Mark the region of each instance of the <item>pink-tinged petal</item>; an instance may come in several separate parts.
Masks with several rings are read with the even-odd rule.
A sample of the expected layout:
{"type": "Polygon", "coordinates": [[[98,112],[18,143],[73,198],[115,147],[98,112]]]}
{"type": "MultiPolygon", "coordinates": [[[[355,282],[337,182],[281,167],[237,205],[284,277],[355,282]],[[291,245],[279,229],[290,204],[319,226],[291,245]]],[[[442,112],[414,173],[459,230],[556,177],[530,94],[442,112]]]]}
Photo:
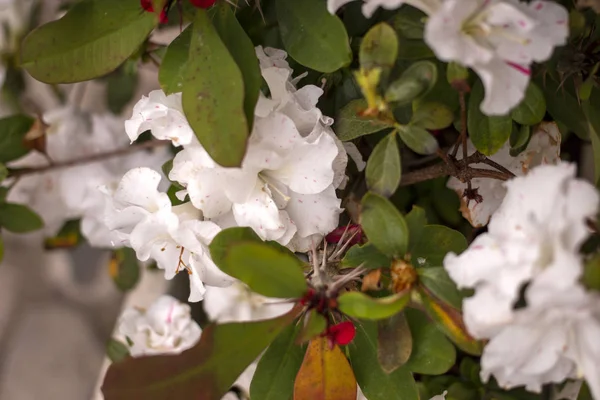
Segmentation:
{"type": "Polygon", "coordinates": [[[506,115],[513,108],[519,104],[524,97],[530,78],[529,74],[525,73],[525,68],[516,68],[499,59],[495,59],[486,64],[479,64],[472,66],[473,70],[478,74],[482,81],[485,89],[485,96],[481,106],[482,112],[487,115],[506,115]]]}

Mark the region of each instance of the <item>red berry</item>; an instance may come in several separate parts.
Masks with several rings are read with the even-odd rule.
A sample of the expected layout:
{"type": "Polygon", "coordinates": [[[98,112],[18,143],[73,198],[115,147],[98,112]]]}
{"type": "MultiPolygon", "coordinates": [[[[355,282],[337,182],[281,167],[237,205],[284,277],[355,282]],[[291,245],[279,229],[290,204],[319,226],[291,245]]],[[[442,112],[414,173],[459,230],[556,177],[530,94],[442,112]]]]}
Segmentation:
{"type": "Polygon", "coordinates": [[[350,245],[356,244],[361,242],[362,238],[362,230],[360,225],[352,224],[347,227],[343,226],[335,229],[326,236],[327,243],[338,243],[343,239],[345,241],[352,237],[350,241],[350,245]]]}
{"type": "Polygon", "coordinates": [[[214,5],[216,1],[217,0],[190,0],[190,3],[194,6],[200,8],[206,9],[214,5]]]}
{"type": "Polygon", "coordinates": [[[152,12],[154,11],[153,7],[152,0],[140,0],[141,5],[144,10],[148,12],[152,12]]]}
{"type": "Polygon", "coordinates": [[[338,324],[329,327],[326,332],[326,336],[330,339],[330,341],[338,345],[346,345],[350,343],[355,337],[356,331],[354,324],[350,321],[345,321],[338,324]]]}

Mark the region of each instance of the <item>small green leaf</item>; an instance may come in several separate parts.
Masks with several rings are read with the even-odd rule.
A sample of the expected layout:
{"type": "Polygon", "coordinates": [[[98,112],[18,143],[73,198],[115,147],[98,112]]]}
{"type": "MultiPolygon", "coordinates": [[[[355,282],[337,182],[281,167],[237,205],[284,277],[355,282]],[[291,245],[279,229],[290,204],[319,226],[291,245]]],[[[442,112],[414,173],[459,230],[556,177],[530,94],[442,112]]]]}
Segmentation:
{"type": "Polygon", "coordinates": [[[477,388],[469,384],[461,382],[454,383],[448,388],[446,396],[446,400],[480,400],[481,398],[480,394],[478,393],[477,388]]]}
{"type": "Polygon", "coordinates": [[[394,66],[398,52],[398,38],[393,28],[386,23],[382,22],[372,27],[364,37],[360,45],[359,60],[361,68],[369,69],[376,67],[388,68],[390,69],[394,66]]]}
{"type": "Polygon", "coordinates": [[[102,76],[114,70],[136,52],[158,22],[157,16],[143,11],[138,0],[89,0],[76,3],[64,17],[41,26],[30,33],[22,43],[21,64],[35,79],[47,83],[70,83],[88,80],[102,76]]]}
{"type": "Polygon", "coordinates": [[[302,268],[302,263],[295,255],[283,253],[265,243],[258,243],[248,241],[232,244],[227,250],[222,263],[217,264],[222,271],[244,282],[255,292],[268,297],[287,298],[300,298],[305,294],[307,287],[302,268]]]}
{"type": "Polygon", "coordinates": [[[34,119],[23,115],[16,115],[0,119],[0,163],[6,163],[15,160],[27,154],[30,150],[24,143],[24,138],[34,124],[34,119]]]}
{"type": "Polygon", "coordinates": [[[300,346],[295,343],[295,337],[298,329],[292,324],[283,330],[268,348],[259,361],[250,386],[250,394],[252,399],[272,400],[291,399],[293,394],[294,385],[294,381],[302,363],[306,350],[306,346],[300,346]]]}
{"type": "Polygon", "coordinates": [[[311,340],[325,331],[327,326],[327,320],[322,314],[318,313],[316,309],[313,309],[308,312],[305,315],[303,323],[297,335],[296,343],[303,343],[307,342],[311,340]]]}
{"type": "Polygon", "coordinates": [[[439,148],[437,140],[426,130],[420,127],[412,125],[406,125],[398,127],[398,132],[402,140],[410,149],[419,154],[427,155],[435,153],[439,148]]]}
{"type": "Polygon", "coordinates": [[[358,267],[360,266],[367,269],[372,269],[385,268],[390,266],[391,260],[389,257],[382,253],[371,243],[369,243],[362,245],[355,245],[348,250],[342,261],[342,266],[347,267],[358,267]]]}
{"type": "Polygon", "coordinates": [[[525,150],[528,144],[531,137],[531,127],[527,125],[522,125],[516,128],[513,125],[513,129],[509,141],[511,147],[510,151],[510,155],[514,157],[524,150],[525,150]]]}
{"type": "Polygon", "coordinates": [[[387,256],[399,258],[406,254],[409,237],[408,228],[403,217],[390,201],[383,197],[369,191],[362,199],[362,203],[361,224],[371,243],[379,250],[387,256]]]}
{"type": "Polygon", "coordinates": [[[117,363],[122,361],[126,359],[130,355],[128,347],[122,342],[111,338],[108,342],[106,351],[108,359],[113,363],[117,363]]]}
{"type": "Polygon", "coordinates": [[[416,268],[419,279],[419,282],[432,292],[436,297],[446,302],[446,303],[459,310],[462,308],[462,304],[463,296],[444,268],[445,267],[438,267],[416,268]]]}
{"type": "Polygon", "coordinates": [[[182,100],[185,114],[199,141],[214,161],[224,167],[239,167],[245,154],[248,129],[244,105],[244,82],[242,73],[208,16],[206,10],[197,9],[190,46],[190,53],[184,80],[182,100]]]}
{"type": "Polygon", "coordinates": [[[413,64],[403,72],[400,78],[390,84],[385,93],[385,100],[388,102],[393,102],[398,106],[410,103],[415,100],[424,96],[434,87],[437,79],[437,69],[436,65],[429,61],[418,61],[413,64]]]}
{"type": "Polygon", "coordinates": [[[44,226],[43,220],[32,210],[28,207],[24,205],[12,203],[2,203],[0,206],[0,227],[15,233],[26,233],[40,229],[44,226]]]}
{"type": "Polygon", "coordinates": [[[427,219],[425,210],[418,206],[413,205],[412,210],[405,216],[405,220],[407,224],[409,231],[409,249],[412,249],[416,243],[420,240],[422,233],[427,223],[427,219]]]}
{"type": "Polygon", "coordinates": [[[408,322],[412,336],[413,347],[410,358],[404,366],[415,373],[434,375],[442,374],[448,371],[454,364],[456,360],[456,352],[455,348],[452,344],[438,328],[429,319],[422,311],[414,309],[408,308],[404,311],[408,322]]]}
{"type": "Polygon", "coordinates": [[[365,99],[358,99],[352,101],[341,109],[335,123],[335,127],[334,129],[339,139],[343,141],[349,141],[365,135],[372,134],[388,128],[392,128],[394,125],[383,122],[377,119],[359,116],[361,112],[368,108],[365,99]]]}
{"type": "Polygon", "coordinates": [[[431,130],[443,129],[451,125],[454,120],[454,115],[450,108],[441,103],[431,102],[419,102],[417,103],[413,103],[414,112],[410,124],[424,129],[431,130]]]}
{"type": "Polygon", "coordinates": [[[480,387],[482,384],[480,376],[481,368],[480,364],[471,358],[466,357],[462,359],[459,367],[461,376],[468,381],[480,387]]]}
{"type": "Polygon", "coordinates": [[[48,250],[63,248],[72,248],[80,244],[83,239],[83,237],[80,231],[81,220],[77,219],[67,221],[61,228],[59,232],[55,236],[44,239],[44,248],[48,250]]]}
{"type": "Polygon", "coordinates": [[[411,372],[404,366],[397,369],[390,374],[385,373],[378,362],[377,353],[378,340],[377,339],[377,327],[375,323],[370,321],[362,321],[356,327],[356,335],[353,341],[348,346],[351,364],[358,383],[366,398],[370,400],[418,400],[419,396],[416,384],[411,372]]]}
{"type": "Polygon", "coordinates": [[[554,120],[558,121],[565,125],[579,137],[583,139],[589,139],[589,135],[587,121],[581,105],[568,81],[563,84],[556,81],[551,78],[544,80],[541,73],[540,76],[536,81],[543,91],[546,103],[547,110],[554,120]]]}
{"type": "Polygon", "coordinates": [[[113,254],[109,267],[110,275],[118,288],[122,291],[128,291],[134,288],[138,283],[140,275],[140,266],[134,250],[130,248],[122,248],[116,250],[113,254]]]}
{"type": "Polygon", "coordinates": [[[377,325],[378,331],[378,360],[382,369],[389,374],[405,364],[411,356],[413,345],[413,341],[410,329],[405,314],[401,312],[389,318],[378,321],[377,325]]]}
{"type": "Polygon", "coordinates": [[[286,50],[292,58],[302,65],[320,72],[330,73],[350,64],[352,60],[352,54],[347,33],[341,20],[327,11],[325,3],[319,0],[276,0],[277,18],[283,43],[286,50]]]}
{"type": "Polygon", "coordinates": [[[409,39],[423,39],[425,26],[424,25],[427,15],[418,9],[411,7],[401,7],[395,14],[392,20],[394,28],[399,32],[402,37],[409,39]]]}
{"type": "Polygon", "coordinates": [[[467,82],[469,75],[469,70],[463,66],[455,62],[450,62],[447,66],[446,74],[448,83],[452,85],[454,83],[462,81],[467,82]]]}
{"type": "Polygon", "coordinates": [[[392,132],[378,143],[375,147],[369,158],[365,171],[366,175],[367,187],[372,191],[386,197],[391,196],[396,190],[400,182],[401,174],[401,169],[400,154],[397,143],[395,132],[392,132]]]}
{"type": "Polygon", "coordinates": [[[589,289],[593,290],[600,291],[600,255],[596,255],[586,262],[584,266],[584,271],[581,280],[584,286],[589,289]]]}
{"type": "Polygon", "coordinates": [[[105,376],[102,391],[106,400],[126,400],[137,399],[154,400],[187,399],[192,397],[196,400],[210,400],[219,399],[226,393],[237,378],[279,334],[284,328],[290,325],[300,312],[298,307],[286,314],[274,319],[251,322],[220,324],[211,324],[204,328],[199,343],[190,349],[178,355],[171,355],[130,358],[116,364],[112,364],[105,376]]]}
{"type": "Polygon", "coordinates": [[[498,151],[509,138],[512,130],[512,120],[510,116],[487,116],[481,112],[480,107],[484,94],[483,84],[479,80],[474,86],[470,96],[468,108],[468,117],[467,122],[469,135],[475,147],[482,153],[488,156],[492,155],[498,151]]]}
{"type": "Polygon", "coordinates": [[[351,317],[370,320],[379,320],[389,318],[404,309],[410,299],[410,293],[401,293],[381,298],[373,298],[361,292],[352,291],[341,294],[338,298],[338,307],[340,311],[351,317]]]}
{"type": "Polygon", "coordinates": [[[439,225],[428,225],[423,228],[419,240],[409,249],[413,262],[418,258],[424,259],[413,263],[417,267],[442,266],[445,255],[449,252],[453,252],[458,254],[465,250],[468,246],[466,238],[459,232],[445,226],[439,225]]]}
{"type": "Polygon", "coordinates": [[[108,76],[107,83],[107,101],[109,110],[118,115],[132,99],[138,83],[138,77],[137,72],[128,72],[125,68],[121,68],[108,76]]]}
{"type": "Polygon", "coordinates": [[[9,171],[8,170],[4,164],[0,163],[0,182],[4,181],[8,176],[9,175],[9,171]]]}
{"type": "Polygon", "coordinates": [[[511,111],[511,116],[513,120],[522,125],[533,125],[541,122],[543,119],[546,112],[546,102],[542,92],[535,83],[531,82],[526,90],[524,98],[518,106],[511,111]]]}
{"type": "Polygon", "coordinates": [[[170,43],[162,60],[159,71],[158,80],[163,91],[168,95],[175,93],[182,92],[184,83],[188,60],[189,56],[193,25],[190,25],[176,38],[170,43]]]}

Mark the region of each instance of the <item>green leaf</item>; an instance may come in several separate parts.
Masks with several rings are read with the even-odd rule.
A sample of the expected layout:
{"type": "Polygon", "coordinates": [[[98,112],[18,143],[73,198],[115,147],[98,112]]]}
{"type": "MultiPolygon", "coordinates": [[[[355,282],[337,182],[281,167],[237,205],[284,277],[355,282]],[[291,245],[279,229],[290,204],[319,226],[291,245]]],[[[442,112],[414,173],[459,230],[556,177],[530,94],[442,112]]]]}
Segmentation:
{"type": "Polygon", "coordinates": [[[410,149],[419,154],[426,155],[435,153],[439,148],[437,140],[426,130],[420,127],[412,125],[399,126],[398,131],[399,135],[402,140],[410,149]]]}
{"type": "Polygon", "coordinates": [[[510,116],[487,116],[479,109],[484,96],[484,91],[482,83],[479,80],[474,86],[469,99],[467,124],[470,138],[476,148],[482,153],[488,156],[492,155],[500,149],[508,139],[512,130],[512,120],[510,116]]]}
{"type": "Polygon", "coordinates": [[[184,80],[182,100],[185,114],[199,141],[214,161],[224,167],[239,167],[245,154],[248,129],[244,105],[244,82],[242,73],[209,18],[205,10],[197,9],[190,46],[190,53],[184,80]]]}
{"type": "Polygon", "coordinates": [[[423,285],[437,297],[453,307],[459,310],[462,308],[463,295],[459,290],[444,268],[445,267],[416,268],[417,273],[419,278],[419,282],[423,285]]]}
{"type": "Polygon", "coordinates": [[[339,310],[349,316],[355,318],[374,320],[379,320],[388,318],[400,312],[407,305],[410,298],[410,293],[401,293],[381,298],[373,298],[361,292],[351,291],[353,292],[346,292],[340,295],[337,300],[339,310]]]}
{"type": "Polygon", "coordinates": [[[9,175],[9,171],[8,170],[4,164],[0,163],[0,182],[4,181],[8,176],[9,175]]]}
{"type": "Polygon", "coordinates": [[[466,383],[460,382],[456,382],[449,387],[446,396],[446,400],[480,400],[481,396],[480,395],[475,387],[466,383]]]}
{"type": "Polygon", "coordinates": [[[303,264],[295,255],[283,253],[265,243],[257,243],[249,241],[232,244],[227,250],[222,263],[217,264],[222,271],[244,282],[255,292],[268,297],[285,298],[300,298],[305,294],[307,287],[302,268],[303,264]]]}
{"type": "Polygon", "coordinates": [[[122,342],[111,338],[108,342],[106,352],[108,357],[112,363],[117,363],[122,361],[126,359],[130,355],[128,347],[122,342]]]}
{"type": "Polygon", "coordinates": [[[416,243],[420,240],[422,233],[427,223],[427,219],[425,210],[418,206],[413,206],[411,210],[405,217],[405,220],[407,224],[409,231],[409,249],[412,249],[416,243]]]}
{"type": "Polygon", "coordinates": [[[111,277],[118,288],[122,291],[128,291],[134,288],[138,283],[140,275],[140,267],[134,250],[130,248],[122,248],[115,251],[111,260],[109,269],[111,277]]]}
{"type": "Polygon", "coordinates": [[[390,84],[385,93],[385,100],[388,102],[393,102],[398,106],[410,103],[415,100],[424,96],[434,87],[437,79],[437,68],[435,64],[429,61],[418,61],[413,64],[403,72],[400,78],[390,84]]]}
{"type": "Polygon", "coordinates": [[[594,164],[594,171],[595,185],[600,187],[600,115],[598,112],[598,108],[600,105],[600,92],[596,90],[592,92],[590,100],[582,104],[582,108],[585,114],[588,124],[588,130],[592,145],[594,164]]]}
{"type": "Polygon", "coordinates": [[[368,108],[365,99],[358,99],[352,101],[341,109],[335,123],[334,129],[339,139],[343,141],[349,141],[365,135],[372,134],[388,128],[392,128],[394,125],[383,122],[377,119],[359,116],[361,112],[368,108]]]}
{"type": "Polygon", "coordinates": [[[132,99],[138,83],[138,77],[137,72],[129,72],[122,68],[109,75],[107,82],[107,98],[109,110],[118,115],[132,99]]]}
{"type": "Polygon", "coordinates": [[[259,236],[250,228],[246,227],[233,227],[222,230],[214,237],[209,246],[212,260],[218,266],[224,263],[225,257],[230,246],[236,243],[249,242],[263,243],[259,236]]]}
{"type": "Polygon", "coordinates": [[[15,160],[27,154],[30,150],[24,143],[24,138],[34,124],[34,119],[23,115],[16,115],[0,119],[0,163],[6,163],[15,160]]]}
{"type": "Polygon", "coordinates": [[[408,228],[403,217],[390,201],[379,195],[369,191],[362,199],[361,225],[369,240],[375,247],[387,256],[399,258],[406,254],[409,237],[408,228]]]}
{"type": "Polygon", "coordinates": [[[511,116],[513,120],[522,125],[533,125],[541,122],[543,119],[546,112],[546,102],[543,93],[535,83],[531,82],[526,90],[524,98],[518,106],[511,111],[511,116]]]}
{"type": "Polygon", "coordinates": [[[376,67],[388,68],[390,69],[394,66],[398,52],[398,38],[393,28],[386,23],[382,22],[372,27],[364,37],[360,45],[359,60],[361,68],[369,69],[376,67]]]}
{"type": "Polygon", "coordinates": [[[583,276],[581,278],[583,285],[587,288],[593,290],[600,291],[600,255],[596,255],[586,262],[584,266],[583,276]]]}
{"type": "Polygon", "coordinates": [[[480,377],[481,367],[479,363],[471,358],[466,357],[462,359],[459,367],[461,376],[466,380],[478,386],[482,385],[481,379],[480,377]]]}
{"type": "Polygon", "coordinates": [[[379,142],[375,147],[369,158],[365,171],[366,175],[367,187],[372,191],[386,197],[390,196],[395,192],[399,185],[401,177],[401,167],[400,154],[396,139],[396,133],[392,132],[379,142]]]}
{"type": "Polygon", "coordinates": [[[394,27],[404,38],[411,39],[423,39],[424,33],[424,22],[428,16],[421,11],[412,7],[402,7],[393,15],[392,23],[394,27]]]}
{"type": "Polygon", "coordinates": [[[410,39],[400,36],[399,39],[399,47],[398,58],[404,60],[418,60],[427,58],[431,58],[435,57],[435,55],[427,44],[421,39],[410,39]]]}
{"type": "Polygon", "coordinates": [[[419,267],[442,266],[445,255],[449,252],[453,252],[458,254],[465,250],[468,246],[466,238],[459,232],[445,226],[439,225],[426,225],[423,229],[419,238],[409,250],[410,251],[413,262],[418,258],[423,258],[422,262],[418,260],[414,265],[419,267]]]}
{"type": "Polygon", "coordinates": [[[510,155],[514,157],[524,150],[525,150],[528,144],[531,137],[531,127],[527,125],[522,125],[517,128],[513,127],[509,141],[511,147],[510,151],[510,155]]]}
{"type": "Polygon", "coordinates": [[[389,318],[378,321],[377,325],[378,331],[378,360],[382,369],[389,374],[405,364],[411,356],[413,345],[412,335],[406,318],[404,313],[400,312],[389,318]]]}
{"type": "Polygon", "coordinates": [[[182,92],[187,68],[187,62],[189,57],[191,40],[192,37],[193,25],[190,25],[176,38],[170,43],[162,60],[159,71],[158,80],[163,91],[168,95],[175,93],[182,92]]]}
{"type": "Polygon", "coordinates": [[[158,22],[157,16],[143,11],[138,0],[90,0],[76,3],[64,17],[41,26],[30,33],[22,43],[21,64],[35,79],[47,83],[70,83],[88,80],[102,76],[114,70],[136,52],[158,22]]]}
{"type": "Polygon", "coordinates": [[[371,243],[369,243],[362,245],[355,245],[350,248],[345,255],[342,261],[342,266],[347,267],[357,267],[361,266],[367,269],[376,269],[389,267],[391,260],[389,257],[382,253],[371,243]]]}
{"type": "Polygon", "coordinates": [[[259,361],[250,386],[250,394],[252,399],[275,400],[291,399],[293,394],[294,385],[294,381],[302,363],[306,350],[306,346],[300,346],[295,344],[296,327],[292,324],[283,330],[268,348],[259,361]]]}
{"type": "Polygon", "coordinates": [[[0,206],[0,227],[5,229],[14,233],[26,233],[40,229],[44,226],[44,222],[35,212],[25,205],[10,203],[2,203],[0,206]]]}
{"type": "Polygon", "coordinates": [[[178,355],[153,356],[127,359],[120,363],[111,365],[105,377],[102,389],[105,400],[129,400],[133,399],[156,400],[183,399],[210,400],[219,399],[226,393],[237,378],[279,334],[288,325],[296,318],[300,310],[297,308],[278,318],[263,321],[221,324],[211,324],[204,328],[199,343],[192,348],[178,355]]]}
{"type": "Polygon", "coordinates": [[[81,221],[78,219],[67,221],[61,228],[59,232],[55,236],[44,239],[44,249],[49,250],[63,248],[72,248],[80,244],[83,239],[80,229],[81,221]]]}
{"type": "Polygon", "coordinates": [[[305,314],[304,320],[298,333],[296,339],[296,343],[303,343],[307,342],[311,340],[325,331],[327,326],[327,319],[314,308],[305,314]]]}
{"type": "Polygon", "coordinates": [[[413,103],[414,112],[410,124],[424,129],[431,130],[443,129],[451,125],[454,120],[454,114],[449,107],[441,103],[433,102],[419,102],[417,103],[413,103]]]}
{"type": "Polygon", "coordinates": [[[350,64],[352,60],[352,54],[349,44],[349,40],[344,26],[341,20],[327,11],[325,3],[319,0],[276,0],[277,22],[278,20],[282,40],[286,50],[292,58],[302,65],[320,72],[330,73],[350,64]]]}
{"type": "Polygon", "coordinates": [[[262,78],[260,69],[254,46],[252,42],[238,21],[230,5],[225,2],[218,2],[211,10],[212,21],[220,37],[238,66],[242,74],[244,85],[244,107],[248,128],[248,132],[252,132],[255,107],[259,97],[260,88],[262,83],[262,78]]]}
{"type": "Polygon", "coordinates": [[[427,317],[423,312],[415,309],[408,308],[404,311],[409,325],[413,340],[412,339],[413,346],[410,358],[405,365],[406,368],[415,373],[434,375],[442,374],[448,371],[454,364],[456,360],[456,352],[455,348],[452,344],[438,328],[427,317]]]}
{"type": "Polygon", "coordinates": [[[358,383],[365,396],[370,400],[419,400],[418,390],[411,372],[404,366],[400,367],[390,374],[385,373],[379,364],[377,357],[377,329],[375,323],[368,321],[361,321],[356,328],[356,335],[352,343],[348,346],[352,367],[358,383]]]}

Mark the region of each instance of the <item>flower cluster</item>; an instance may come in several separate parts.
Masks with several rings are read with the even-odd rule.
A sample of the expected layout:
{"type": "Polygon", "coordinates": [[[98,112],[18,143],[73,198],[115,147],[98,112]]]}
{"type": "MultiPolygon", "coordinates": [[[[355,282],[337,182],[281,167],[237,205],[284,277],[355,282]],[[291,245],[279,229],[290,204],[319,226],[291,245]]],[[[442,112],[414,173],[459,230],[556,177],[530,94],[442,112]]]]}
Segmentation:
{"type": "MultiPolygon", "coordinates": [[[[551,1],[537,0],[528,3],[510,0],[474,0],[470,1],[458,0],[365,0],[363,11],[369,17],[379,5],[388,9],[395,8],[405,3],[420,9],[428,15],[424,38],[426,42],[441,61],[456,62],[473,69],[480,77],[485,88],[485,97],[481,105],[481,110],[488,115],[499,115],[506,114],[522,100],[530,80],[532,63],[548,60],[556,46],[564,45],[568,36],[568,13],[564,7],[551,1]]],[[[331,12],[351,0],[328,0],[329,8],[331,12]]]]}
{"type": "Polygon", "coordinates": [[[563,163],[555,166],[548,165],[536,167],[526,176],[516,178],[506,183],[507,195],[490,221],[488,232],[477,237],[466,251],[458,256],[449,252],[444,261],[445,268],[459,287],[475,288],[475,295],[463,301],[464,320],[470,333],[476,337],[490,339],[482,357],[482,379],[494,375],[501,386],[508,388],[524,385],[531,391],[540,391],[543,384],[581,376],[585,377],[595,397],[600,397],[600,375],[597,362],[600,358],[600,296],[585,289],[579,282],[583,269],[579,248],[588,235],[587,220],[594,217],[598,210],[599,198],[594,186],[575,178],[575,166],[563,163]]]}

